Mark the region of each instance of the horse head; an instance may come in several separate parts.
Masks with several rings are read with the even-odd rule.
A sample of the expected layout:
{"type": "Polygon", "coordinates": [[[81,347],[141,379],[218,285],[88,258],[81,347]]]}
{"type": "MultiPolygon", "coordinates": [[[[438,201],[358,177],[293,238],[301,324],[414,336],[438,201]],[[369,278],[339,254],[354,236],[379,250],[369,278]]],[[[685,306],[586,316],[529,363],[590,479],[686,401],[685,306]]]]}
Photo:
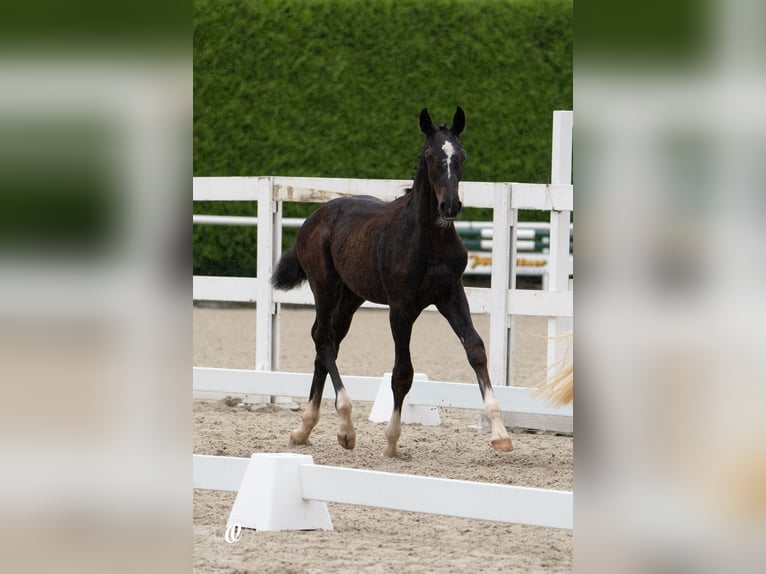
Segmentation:
{"type": "Polygon", "coordinates": [[[426,164],[428,179],[436,197],[437,207],[440,218],[446,221],[453,221],[459,213],[462,207],[458,192],[463,163],[466,158],[466,154],[460,143],[459,137],[465,126],[465,113],[458,105],[451,126],[442,125],[438,127],[434,125],[426,108],[420,112],[420,128],[426,137],[423,149],[422,157],[426,164]]]}

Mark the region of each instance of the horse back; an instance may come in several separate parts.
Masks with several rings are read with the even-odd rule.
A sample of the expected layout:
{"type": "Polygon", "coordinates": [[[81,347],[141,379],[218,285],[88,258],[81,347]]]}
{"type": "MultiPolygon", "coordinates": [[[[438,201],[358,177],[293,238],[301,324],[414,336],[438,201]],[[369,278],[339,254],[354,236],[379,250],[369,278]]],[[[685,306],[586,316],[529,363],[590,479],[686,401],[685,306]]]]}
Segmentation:
{"type": "Polygon", "coordinates": [[[380,280],[378,256],[378,242],[392,226],[395,218],[396,202],[388,203],[371,196],[355,196],[334,199],[323,205],[306,219],[296,239],[296,251],[310,282],[324,283],[336,277],[361,298],[375,302],[386,303],[385,290],[380,280]]]}
{"type": "Polygon", "coordinates": [[[408,301],[418,308],[443,300],[460,281],[467,262],[467,252],[454,228],[424,231],[406,217],[406,197],[388,203],[367,195],[335,199],[323,205],[307,218],[296,239],[296,251],[310,283],[317,287],[341,282],[360,298],[381,304],[408,301]]]}

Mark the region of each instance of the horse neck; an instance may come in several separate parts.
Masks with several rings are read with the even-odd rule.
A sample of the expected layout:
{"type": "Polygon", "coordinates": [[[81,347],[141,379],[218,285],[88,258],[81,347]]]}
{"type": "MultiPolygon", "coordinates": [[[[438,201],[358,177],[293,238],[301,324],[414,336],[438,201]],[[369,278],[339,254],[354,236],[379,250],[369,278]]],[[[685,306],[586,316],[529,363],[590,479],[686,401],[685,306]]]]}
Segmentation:
{"type": "Polygon", "coordinates": [[[413,215],[417,220],[418,226],[422,229],[436,229],[438,226],[436,222],[438,217],[436,197],[427,174],[427,167],[424,159],[421,157],[415,177],[411,194],[411,205],[413,208],[413,215]]]}

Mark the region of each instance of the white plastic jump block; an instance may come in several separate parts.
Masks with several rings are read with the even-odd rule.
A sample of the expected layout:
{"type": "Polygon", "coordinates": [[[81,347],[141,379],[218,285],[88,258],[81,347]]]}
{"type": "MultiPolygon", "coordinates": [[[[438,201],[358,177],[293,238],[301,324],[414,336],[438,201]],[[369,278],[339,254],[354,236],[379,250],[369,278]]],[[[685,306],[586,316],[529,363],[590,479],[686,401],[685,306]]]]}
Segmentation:
{"type": "Polygon", "coordinates": [[[313,456],[293,453],[256,453],[251,456],[227,522],[227,531],[235,525],[260,531],[301,530],[333,530],[326,502],[302,499],[300,465],[313,464],[313,456]]]}
{"type": "MultiPolygon", "coordinates": [[[[390,419],[393,408],[393,396],[391,385],[392,373],[385,373],[378,388],[377,394],[369,415],[369,421],[376,423],[387,423],[390,419]]],[[[408,404],[408,398],[405,397],[401,415],[401,423],[406,424],[421,424],[429,426],[437,426],[441,423],[437,408],[433,406],[413,405],[408,404]]],[[[427,375],[420,373],[415,373],[412,381],[428,381],[427,375]]]]}

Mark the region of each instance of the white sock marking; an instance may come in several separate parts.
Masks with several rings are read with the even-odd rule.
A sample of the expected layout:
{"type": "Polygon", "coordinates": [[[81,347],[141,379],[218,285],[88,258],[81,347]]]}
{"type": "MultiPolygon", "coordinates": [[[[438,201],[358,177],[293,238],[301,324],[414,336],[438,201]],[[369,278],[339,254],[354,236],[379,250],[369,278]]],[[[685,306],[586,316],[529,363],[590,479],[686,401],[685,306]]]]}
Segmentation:
{"type": "Polygon", "coordinates": [[[490,424],[491,436],[491,440],[495,440],[509,437],[500,417],[500,409],[493,390],[488,389],[485,391],[484,408],[484,414],[487,418],[490,424]]]}
{"type": "Polygon", "coordinates": [[[344,388],[337,394],[336,408],[341,420],[341,432],[353,432],[353,425],[351,417],[352,408],[352,404],[344,388]]]}
{"type": "Polygon", "coordinates": [[[389,422],[384,432],[387,440],[387,445],[384,451],[384,455],[388,457],[396,456],[397,450],[397,444],[401,434],[401,411],[393,411],[389,422]]]}

